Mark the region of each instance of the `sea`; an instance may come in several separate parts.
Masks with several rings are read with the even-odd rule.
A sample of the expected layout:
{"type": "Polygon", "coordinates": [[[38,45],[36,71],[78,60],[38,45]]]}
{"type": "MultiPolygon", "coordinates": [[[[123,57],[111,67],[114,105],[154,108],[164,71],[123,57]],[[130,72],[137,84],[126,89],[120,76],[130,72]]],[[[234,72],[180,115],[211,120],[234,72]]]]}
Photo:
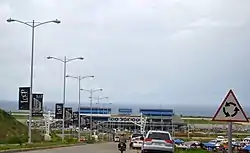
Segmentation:
{"type": "MultiPolygon", "coordinates": [[[[112,112],[114,114],[118,113],[118,109],[121,108],[128,108],[133,110],[133,114],[137,114],[139,113],[139,109],[173,109],[176,115],[189,116],[199,116],[212,117],[215,113],[218,108],[218,106],[208,105],[196,105],[192,104],[188,105],[183,105],[163,104],[135,104],[137,103],[132,104],[124,102],[118,102],[120,103],[115,103],[108,105],[108,104],[103,106],[106,108],[111,108],[112,112]]],[[[18,111],[18,102],[14,101],[12,101],[0,100],[0,108],[5,110],[8,111],[18,111]]],[[[54,110],[55,104],[57,102],[44,102],[44,106],[45,110],[54,110]]],[[[66,102],[66,107],[71,107],[74,109],[72,110],[77,110],[78,104],[78,102],[66,102]]],[[[243,109],[247,116],[250,116],[250,106],[245,106],[243,109]]],[[[86,102],[83,102],[81,106],[84,107],[88,107],[90,103],[86,102]]],[[[101,107],[95,104],[94,103],[93,107],[101,107]]]]}

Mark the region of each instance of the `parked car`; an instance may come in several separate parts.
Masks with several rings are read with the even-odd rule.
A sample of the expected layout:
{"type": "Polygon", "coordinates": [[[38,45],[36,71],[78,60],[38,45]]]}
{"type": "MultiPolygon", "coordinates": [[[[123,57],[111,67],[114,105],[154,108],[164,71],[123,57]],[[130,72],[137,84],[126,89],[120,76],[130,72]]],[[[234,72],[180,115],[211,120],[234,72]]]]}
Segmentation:
{"type": "Polygon", "coordinates": [[[143,141],[139,139],[144,136],[142,135],[144,134],[136,133],[135,133],[131,135],[130,140],[130,147],[134,149],[135,148],[141,148],[142,143],[143,141]]]}
{"type": "Polygon", "coordinates": [[[134,149],[141,148],[143,143],[143,142],[140,138],[142,137],[140,136],[132,138],[131,142],[132,144],[132,149],[134,149]]]}
{"type": "Polygon", "coordinates": [[[132,141],[132,138],[138,137],[142,137],[144,135],[139,133],[135,133],[133,134],[132,134],[130,138],[131,138],[132,141]]]}
{"type": "Polygon", "coordinates": [[[161,131],[149,130],[145,137],[141,137],[141,140],[143,140],[143,143],[141,148],[141,152],[143,153],[154,152],[158,152],[173,153],[174,151],[174,143],[173,141],[170,133],[165,131],[161,131]]]}
{"type": "Polygon", "coordinates": [[[120,140],[119,136],[115,136],[114,138],[114,142],[119,142],[120,140]]]}

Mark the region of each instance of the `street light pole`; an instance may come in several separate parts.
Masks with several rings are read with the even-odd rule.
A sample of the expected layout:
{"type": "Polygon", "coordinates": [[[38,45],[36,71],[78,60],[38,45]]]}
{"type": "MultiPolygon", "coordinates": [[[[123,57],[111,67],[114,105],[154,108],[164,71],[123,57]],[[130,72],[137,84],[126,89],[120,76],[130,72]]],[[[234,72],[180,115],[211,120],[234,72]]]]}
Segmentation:
{"type": "Polygon", "coordinates": [[[35,28],[42,25],[49,23],[56,23],[58,24],[62,22],[58,20],[54,20],[43,22],[36,22],[33,20],[31,25],[30,22],[24,22],[19,20],[11,19],[11,18],[6,21],[8,22],[17,22],[28,26],[32,28],[32,42],[31,55],[31,59],[30,76],[30,89],[29,110],[29,120],[28,137],[28,143],[31,143],[32,141],[32,129],[31,131],[32,125],[32,102],[33,96],[32,98],[33,90],[33,81],[34,65],[34,40],[35,28]]]}
{"type": "Polygon", "coordinates": [[[64,59],[56,58],[57,57],[48,56],[47,59],[52,59],[62,62],[64,65],[63,83],[63,116],[62,125],[63,123],[62,132],[62,140],[64,140],[65,132],[65,110],[66,94],[66,73],[67,63],[75,60],[81,60],[85,59],[83,57],[79,57],[68,59],[67,58],[65,55],[64,59]]]}
{"type": "Polygon", "coordinates": [[[103,89],[89,89],[91,90],[84,89],[80,89],[84,91],[90,92],[90,112],[91,110],[90,115],[90,140],[92,140],[92,131],[93,127],[92,129],[92,121],[93,123],[92,119],[93,121],[92,115],[93,115],[92,111],[93,99],[93,93],[97,91],[103,91],[103,89]]]}
{"type": "Polygon", "coordinates": [[[78,140],[80,143],[81,139],[81,116],[80,112],[81,102],[81,92],[80,94],[81,90],[80,91],[81,87],[81,78],[79,75],[78,80],[78,140]]]}
{"type": "MultiPolygon", "coordinates": [[[[100,101],[100,100],[105,99],[109,99],[109,97],[102,97],[98,96],[97,98],[93,98],[97,100],[97,103],[96,104],[100,105],[100,101]]],[[[98,115],[100,112],[100,106],[98,108],[98,115]]]]}
{"type": "MultiPolygon", "coordinates": [[[[100,97],[98,96],[97,103],[99,106],[100,101],[100,97]]],[[[100,113],[100,105],[98,108],[98,116],[100,113]]]]}
{"type": "Polygon", "coordinates": [[[30,65],[31,63],[30,78],[30,94],[29,109],[29,121],[28,136],[28,143],[31,143],[32,141],[32,110],[33,94],[32,96],[33,90],[33,80],[34,66],[33,68],[34,62],[34,32],[35,32],[34,28],[35,30],[34,24],[35,24],[33,19],[32,26],[32,46],[31,57],[31,61],[30,65]]]}
{"type": "Polygon", "coordinates": [[[109,108],[105,109],[105,105],[111,105],[112,103],[113,102],[109,102],[107,103],[103,103],[102,107],[103,113],[104,114],[105,114],[104,111],[107,110],[107,114],[110,114],[108,113],[108,109],[109,108]]]}
{"type": "Polygon", "coordinates": [[[64,56],[63,64],[64,68],[63,75],[63,118],[62,125],[63,123],[62,132],[62,141],[64,141],[65,133],[65,109],[66,95],[66,73],[67,67],[66,56],[64,56]]]}
{"type": "Polygon", "coordinates": [[[66,77],[71,77],[69,78],[77,79],[78,81],[78,129],[79,127],[78,134],[78,141],[80,141],[81,137],[81,130],[80,132],[81,127],[80,124],[81,126],[81,121],[80,117],[81,117],[80,113],[81,101],[81,93],[80,95],[81,87],[81,80],[85,79],[86,78],[94,78],[94,76],[85,76],[81,77],[83,76],[77,76],[79,77],[74,76],[66,75],[66,77]]]}
{"type": "Polygon", "coordinates": [[[92,124],[93,120],[92,114],[93,115],[92,111],[92,107],[93,95],[93,90],[91,90],[90,93],[90,98],[91,96],[90,101],[90,108],[91,112],[90,119],[90,140],[92,140],[92,133],[93,127],[92,126],[93,122],[92,124]]]}

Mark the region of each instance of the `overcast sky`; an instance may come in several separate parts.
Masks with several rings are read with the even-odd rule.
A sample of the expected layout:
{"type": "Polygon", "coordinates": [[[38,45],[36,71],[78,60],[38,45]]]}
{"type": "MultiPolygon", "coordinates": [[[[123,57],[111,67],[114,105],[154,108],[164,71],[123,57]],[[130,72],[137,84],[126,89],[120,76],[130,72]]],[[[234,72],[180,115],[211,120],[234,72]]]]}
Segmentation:
{"type": "MultiPolygon", "coordinates": [[[[86,59],[82,61],[75,61],[68,64],[67,74],[78,76],[94,75],[96,79],[87,79],[81,82],[82,87],[87,89],[94,88],[104,88],[103,93],[95,93],[96,96],[109,96],[112,103],[142,103],[185,105],[219,105],[221,101],[230,88],[233,88],[243,106],[249,104],[250,96],[250,74],[249,70],[250,54],[250,0],[244,0],[108,0],[0,0],[0,7],[0,92],[0,100],[18,100],[18,86],[28,86],[30,82],[31,28],[17,23],[7,23],[6,19],[10,18],[26,21],[44,21],[56,19],[61,20],[61,24],[50,24],[39,27],[35,31],[34,92],[43,92],[45,101],[61,102],[62,98],[63,76],[63,64],[57,61],[47,60],[45,56],[54,56],[60,58],[67,56],[71,58],[82,56],[86,59]]],[[[67,102],[77,101],[77,80],[67,79],[67,102]]],[[[82,100],[87,101],[88,93],[82,92],[82,100]]]]}

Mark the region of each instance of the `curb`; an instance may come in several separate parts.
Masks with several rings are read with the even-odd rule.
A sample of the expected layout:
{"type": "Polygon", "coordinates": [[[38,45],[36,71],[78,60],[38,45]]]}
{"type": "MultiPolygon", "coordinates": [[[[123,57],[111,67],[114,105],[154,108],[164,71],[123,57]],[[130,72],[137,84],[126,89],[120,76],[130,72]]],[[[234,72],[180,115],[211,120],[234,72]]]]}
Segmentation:
{"type": "Polygon", "coordinates": [[[45,147],[47,146],[42,147],[28,148],[18,149],[4,150],[0,151],[0,153],[12,153],[21,152],[32,151],[37,150],[50,149],[61,148],[65,147],[69,147],[78,146],[84,145],[87,143],[80,143],[76,144],[62,145],[49,146],[45,147]]]}

